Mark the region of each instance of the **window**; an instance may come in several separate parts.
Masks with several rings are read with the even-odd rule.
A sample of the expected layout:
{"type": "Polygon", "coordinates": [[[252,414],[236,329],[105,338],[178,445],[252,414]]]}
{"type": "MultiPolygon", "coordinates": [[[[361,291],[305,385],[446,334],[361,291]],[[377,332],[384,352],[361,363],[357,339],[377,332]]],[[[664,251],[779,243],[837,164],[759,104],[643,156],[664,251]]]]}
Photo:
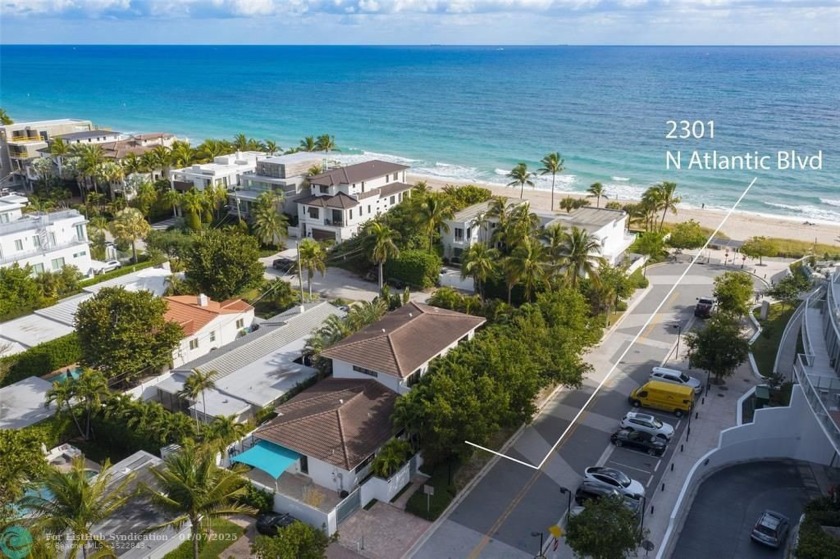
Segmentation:
{"type": "Polygon", "coordinates": [[[351,208],[349,211],[349,218],[347,219],[352,220],[353,218],[353,211],[351,208]]]}
{"type": "Polygon", "coordinates": [[[75,226],[76,234],[78,240],[82,241],[86,240],[85,233],[85,228],[84,224],[80,224],[75,226]]]}
{"type": "Polygon", "coordinates": [[[37,248],[39,248],[41,245],[41,241],[40,237],[36,235],[32,237],[33,246],[37,248]]]}
{"type": "Polygon", "coordinates": [[[454,237],[456,241],[462,241],[464,237],[464,230],[461,228],[455,228],[454,231],[454,237]]]}
{"type": "Polygon", "coordinates": [[[471,232],[471,228],[468,227],[466,230],[466,236],[468,239],[472,237],[471,232]]]}
{"type": "Polygon", "coordinates": [[[360,472],[367,466],[372,462],[375,457],[375,454],[373,454],[369,456],[358,465],[354,468],[353,473],[359,474],[358,473],[360,472]]]}
{"type": "Polygon", "coordinates": [[[374,377],[378,377],[378,373],[375,371],[354,365],[353,366],[353,370],[360,373],[374,377]]]}
{"type": "Polygon", "coordinates": [[[368,205],[367,209],[367,213],[370,214],[372,213],[371,206],[372,205],[368,205]]]}
{"type": "Polygon", "coordinates": [[[236,328],[239,329],[243,328],[244,326],[244,319],[241,318],[236,321],[236,328]]]}
{"type": "Polygon", "coordinates": [[[216,338],[216,336],[215,332],[210,332],[209,339],[210,342],[215,342],[216,338]]]}
{"type": "Polygon", "coordinates": [[[324,185],[320,185],[320,189],[319,190],[321,194],[327,194],[328,192],[328,186],[324,185]]]}
{"type": "Polygon", "coordinates": [[[51,262],[51,267],[53,271],[59,271],[64,266],[65,262],[64,258],[62,256],[61,258],[53,259],[51,262]]]}
{"type": "Polygon", "coordinates": [[[54,246],[57,244],[56,241],[55,233],[53,232],[51,232],[47,235],[49,235],[49,242],[50,246],[54,246]]]}
{"type": "Polygon", "coordinates": [[[0,223],[9,223],[10,221],[10,214],[8,213],[0,213],[0,223]]]}
{"type": "Polygon", "coordinates": [[[15,249],[18,251],[22,251],[23,249],[23,241],[19,239],[17,240],[15,240],[15,249]]]}
{"type": "Polygon", "coordinates": [[[310,207],[309,206],[308,211],[309,218],[314,219],[319,219],[319,209],[316,207],[310,207]]]}
{"type": "Polygon", "coordinates": [[[44,263],[40,263],[38,264],[33,265],[32,269],[34,274],[38,275],[44,272],[44,263]]]}
{"type": "Polygon", "coordinates": [[[83,257],[86,255],[86,251],[81,251],[83,252],[75,253],[73,254],[73,258],[76,258],[83,257]]]}
{"type": "Polygon", "coordinates": [[[300,455],[300,458],[299,465],[301,473],[308,474],[308,457],[304,455],[300,455]]]}
{"type": "Polygon", "coordinates": [[[199,340],[197,339],[194,339],[190,340],[189,345],[190,350],[194,350],[198,348],[199,346],[199,340]]]}
{"type": "Polygon", "coordinates": [[[390,196],[390,203],[391,205],[395,204],[395,196],[391,195],[393,196],[390,196]]]}

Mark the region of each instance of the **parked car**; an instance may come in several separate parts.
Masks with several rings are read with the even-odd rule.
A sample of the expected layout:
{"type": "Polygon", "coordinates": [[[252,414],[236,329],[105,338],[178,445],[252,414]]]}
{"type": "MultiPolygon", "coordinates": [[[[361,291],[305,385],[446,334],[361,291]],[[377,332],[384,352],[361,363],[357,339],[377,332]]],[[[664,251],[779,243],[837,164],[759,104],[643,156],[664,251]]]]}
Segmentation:
{"type": "Polygon", "coordinates": [[[117,269],[121,267],[121,263],[117,260],[109,260],[104,263],[104,265],[99,273],[106,273],[117,269]]]}
{"type": "Polygon", "coordinates": [[[641,500],[624,495],[616,489],[597,482],[584,480],[575,493],[575,502],[582,508],[573,507],[572,517],[578,514],[581,510],[589,501],[605,497],[619,497],[623,498],[625,505],[631,510],[635,512],[639,512],[641,500]]]}
{"type": "Polygon", "coordinates": [[[695,394],[702,392],[702,384],[700,380],[695,377],[690,376],[678,370],[661,367],[654,367],[650,375],[649,379],[689,386],[693,389],[695,394]]]}
{"type": "Polygon", "coordinates": [[[665,439],[649,433],[640,431],[634,431],[626,429],[621,429],[612,435],[610,440],[616,447],[624,447],[624,446],[645,452],[653,456],[661,456],[665,451],[667,444],[665,439]]]}
{"type": "Polygon", "coordinates": [[[264,513],[257,516],[256,527],[258,533],[264,535],[273,536],[277,534],[278,529],[288,526],[294,523],[297,519],[286,513],[264,513]]]}
{"type": "Polygon", "coordinates": [[[293,259],[287,258],[278,258],[272,261],[272,266],[274,269],[288,271],[292,269],[295,263],[293,259]]]}
{"type": "Polygon", "coordinates": [[[631,411],[626,414],[620,422],[620,427],[627,430],[644,432],[669,441],[673,437],[674,431],[674,427],[667,423],[663,422],[654,416],[646,413],[631,411]]]}
{"type": "Polygon", "coordinates": [[[787,536],[790,524],[788,518],[780,513],[770,510],[765,510],[760,516],[753,528],[751,534],[751,538],[757,542],[775,548],[779,548],[784,542],[787,536]]]}
{"type": "Polygon", "coordinates": [[[707,297],[702,297],[697,299],[697,301],[694,312],[695,317],[703,318],[707,318],[711,317],[713,311],[715,306],[715,300],[711,298],[707,297]]]}
{"type": "Polygon", "coordinates": [[[600,484],[617,490],[624,495],[638,499],[644,496],[644,488],[640,482],[632,479],[624,473],[617,469],[597,466],[585,468],[584,475],[584,481],[588,481],[600,484]]]}

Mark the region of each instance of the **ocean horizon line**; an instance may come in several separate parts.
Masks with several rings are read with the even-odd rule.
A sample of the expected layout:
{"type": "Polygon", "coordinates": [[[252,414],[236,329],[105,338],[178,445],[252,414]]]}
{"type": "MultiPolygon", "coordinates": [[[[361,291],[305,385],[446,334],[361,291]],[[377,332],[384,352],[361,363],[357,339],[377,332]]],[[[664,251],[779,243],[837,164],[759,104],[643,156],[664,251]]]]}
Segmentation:
{"type": "Polygon", "coordinates": [[[242,43],[10,43],[0,42],[0,46],[43,47],[78,47],[97,46],[120,47],[229,47],[250,48],[273,47],[350,48],[354,47],[365,48],[419,48],[540,48],[737,48],[840,48],[840,43],[788,44],[633,44],[617,43],[613,44],[567,43],[560,44],[554,43],[521,44],[495,43],[335,43],[310,44],[306,43],[262,43],[258,44],[242,43]]]}

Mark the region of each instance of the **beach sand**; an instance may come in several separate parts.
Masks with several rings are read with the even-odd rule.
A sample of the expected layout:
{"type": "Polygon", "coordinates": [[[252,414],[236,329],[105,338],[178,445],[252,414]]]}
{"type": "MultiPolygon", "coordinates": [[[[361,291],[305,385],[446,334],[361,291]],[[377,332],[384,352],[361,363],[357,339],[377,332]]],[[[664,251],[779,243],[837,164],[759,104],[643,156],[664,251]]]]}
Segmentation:
{"type": "MultiPolygon", "coordinates": [[[[828,244],[840,246],[840,224],[816,223],[805,226],[802,221],[791,219],[770,217],[747,213],[733,212],[719,230],[732,239],[744,241],[754,236],[762,236],[828,244]]],[[[726,217],[726,212],[719,210],[687,208],[678,206],[678,214],[669,213],[665,222],[676,223],[694,219],[703,226],[715,230],[726,217]]],[[[472,184],[490,189],[494,194],[518,199],[520,189],[479,182],[467,182],[448,181],[422,176],[409,174],[407,178],[411,184],[424,180],[432,189],[438,190],[449,184],[472,184]]],[[[551,199],[551,191],[539,190],[525,186],[524,199],[528,200],[534,209],[546,210],[550,209],[551,199]]],[[[565,193],[555,189],[555,208],[562,197],[569,196],[578,198],[583,197],[578,193],[565,193]]],[[[623,204],[635,202],[631,200],[618,200],[623,204]]],[[[594,205],[596,199],[590,198],[590,202],[594,205]]],[[[606,202],[603,198],[601,202],[602,207],[606,202]]]]}

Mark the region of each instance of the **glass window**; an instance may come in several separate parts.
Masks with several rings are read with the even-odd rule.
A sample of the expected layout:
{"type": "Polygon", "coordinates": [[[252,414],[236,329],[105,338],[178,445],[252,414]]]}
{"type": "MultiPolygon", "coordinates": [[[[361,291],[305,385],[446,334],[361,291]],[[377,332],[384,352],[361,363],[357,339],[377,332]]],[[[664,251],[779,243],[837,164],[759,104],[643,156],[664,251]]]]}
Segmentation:
{"type": "Polygon", "coordinates": [[[52,270],[57,271],[61,270],[65,263],[65,259],[62,257],[63,258],[52,259],[51,264],[52,270]]]}
{"type": "Polygon", "coordinates": [[[197,339],[193,339],[189,341],[189,346],[191,350],[197,349],[199,346],[199,340],[197,339]]]}
{"type": "Polygon", "coordinates": [[[23,241],[19,239],[17,240],[15,240],[15,247],[17,251],[22,251],[23,249],[23,241]]]}
{"type": "Polygon", "coordinates": [[[454,237],[456,241],[460,241],[463,240],[464,236],[464,230],[461,228],[455,228],[454,231],[454,237]]]}
{"type": "Polygon", "coordinates": [[[10,217],[9,213],[0,213],[0,223],[9,223],[10,221],[10,217]]]}
{"type": "Polygon", "coordinates": [[[308,214],[311,219],[318,219],[319,217],[319,209],[315,207],[309,207],[308,210],[308,214]]]}
{"type": "Polygon", "coordinates": [[[40,263],[38,264],[33,265],[32,269],[35,274],[40,274],[44,272],[44,263],[40,263]]]}
{"type": "Polygon", "coordinates": [[[82,241],[86,240],[85,233],[85,228],[84,224],[80,224],[75,226],[77,239],[82,241]]]}
{"type": "Polygon", "coordinates": [[[353,218],[353,211],[351,208],[349,211],[349,220],[352,220],[353,218]]]}
{"type": "Polygon", "coordinates": [[[304,455],[300,455],[300,469],[301,473],[308,474],[308,457],[304,455]]]}
{"type": "Polygon", "coordinates": [[[395,204],[395,196],[391,195],[393,196],[390,196],[390,204],[395,204]]]}
{"type": "Polygon", "coordinates": [[[353,370],[360,373],[374,377],[378,377],[378,373],[375,371],[365,368],[354,365],[353,366],[353,370]]]}
{"type": "Polygon", "coordinates": [[[37,248],[41,246],[41,241],[40,237],[36,235],[32,237],[33,245],[33,246],[37,248]]]}
{"type": "Polygon", "coordinates": [[[210,332],[209,338],[210,342],[214,342],[216,339],[216,337],[215,332],[210,332]]]}
{"type": "Polygon", "coordinates": [[[243,328],[244,326],[244,319],[238,319],[236,322],[236,328],[243,328]]]}

